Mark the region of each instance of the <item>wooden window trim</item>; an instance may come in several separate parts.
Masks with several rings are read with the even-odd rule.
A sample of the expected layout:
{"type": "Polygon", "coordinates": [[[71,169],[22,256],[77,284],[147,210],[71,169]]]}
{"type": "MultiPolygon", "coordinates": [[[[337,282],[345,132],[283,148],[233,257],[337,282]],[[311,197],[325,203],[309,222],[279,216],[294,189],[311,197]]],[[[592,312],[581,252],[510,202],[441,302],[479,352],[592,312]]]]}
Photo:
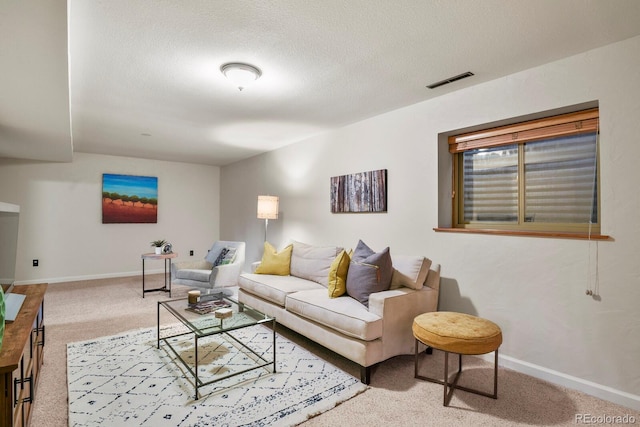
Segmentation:
{"type": "Polygon", "coordinates": [[[458,153],[469,150],[515,144],[521,144],[532,141],[562,136],[573,135],[584,133],[597,132],[599,124],[599,108],[587,110],[540,119],[524,123],[520,123],[448,137],[449,153],[458,153]]]}
{"type": "MultiPolygon", "coordinates": [[[[516,225],[477,222],[467,224],[460,221],[459,216],[462,200],[457,193],[461,178],[459,160],[464,151],[482,148],[488,148],[518,144],[521,148],[527,142],[543,140],[558,137],[588,133],[599,133],[599,107],[586,110],[503,126],[455,135],[448,138],[449,151],[454,157],[452,170],[453,174],[452,213],[453,227],[438,227],[433,230],[440,232],[450,232],[516,236],[544,237],[589,240],[613,240],[610,236],[600,234],[600,213],[598,223],[592,225],[589,231],[581,227],[574,228],[574,224],[528,224],[524,226],[521,217],[516,225]]],[[[600,183],[598,179],[598,206],[601,202],[600,191],[600,183]]],[[[523,186],[524,180],[519,179],[519,185],[523,186]]],[[[522,206],[517,210],[522,216],[522,206]]],[[[522,193],[523,188],[519,188],[517,192],[522,193]]],[[[597,212],[601,212],[600,205],[597,212]]]]}
{"type": "Polygon", "coordinates": [[[598,234],[559,232],[545,231],[525,231],[507,230],[485,229],[454,228],[448,227],[437,227],[432,229],[436,232],[464,233],[473,234],[483,234],[508,236],[531,237],[557,238],[568,239],[607,241],[615,241],[611,236],[598,234]]]}

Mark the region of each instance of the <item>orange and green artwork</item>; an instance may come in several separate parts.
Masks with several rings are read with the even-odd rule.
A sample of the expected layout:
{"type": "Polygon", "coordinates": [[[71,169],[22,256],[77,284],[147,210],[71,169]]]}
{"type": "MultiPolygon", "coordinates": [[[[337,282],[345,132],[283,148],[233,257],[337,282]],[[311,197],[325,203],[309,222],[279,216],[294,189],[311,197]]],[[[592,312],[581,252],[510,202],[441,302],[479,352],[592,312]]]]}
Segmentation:
{"type": "Polygon", "coordinates": [[[103,174],[102,199],[102,224],[117,223],[157,223],[158,195],[158,178],[154,177],[110,174],[103,174]]]}

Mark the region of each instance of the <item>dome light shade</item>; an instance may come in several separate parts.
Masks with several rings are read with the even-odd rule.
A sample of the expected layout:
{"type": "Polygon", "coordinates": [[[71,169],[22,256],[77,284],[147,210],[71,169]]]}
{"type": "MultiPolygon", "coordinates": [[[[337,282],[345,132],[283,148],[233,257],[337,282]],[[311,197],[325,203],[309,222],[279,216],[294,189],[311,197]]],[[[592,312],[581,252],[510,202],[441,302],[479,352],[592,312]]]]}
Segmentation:
{"type": "Polygon", "coordinates": [[[220,67],[221,72],[241,91],[248,85],[259,78],[261,75],[261,70],[256,67],[249,64],[241,63],[227,63],[220,67]]]}

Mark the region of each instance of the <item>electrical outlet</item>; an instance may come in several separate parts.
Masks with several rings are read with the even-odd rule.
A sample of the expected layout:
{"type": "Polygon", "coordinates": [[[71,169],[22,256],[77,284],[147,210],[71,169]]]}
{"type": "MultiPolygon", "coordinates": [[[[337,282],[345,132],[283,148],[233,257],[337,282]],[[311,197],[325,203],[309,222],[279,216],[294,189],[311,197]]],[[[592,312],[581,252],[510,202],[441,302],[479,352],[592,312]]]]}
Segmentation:
{"type": "Polygon", "coordinates": [[[192,256],[194,255],[194,251],[192,250],[191,249],[189,253],[191,257],[192,256]]]}
{"type": "Polygon", "coordinates": [[[33,267],[38,267],[39,265],[39,261],[38,259],[34,259],[33,262],[33,267]]]}

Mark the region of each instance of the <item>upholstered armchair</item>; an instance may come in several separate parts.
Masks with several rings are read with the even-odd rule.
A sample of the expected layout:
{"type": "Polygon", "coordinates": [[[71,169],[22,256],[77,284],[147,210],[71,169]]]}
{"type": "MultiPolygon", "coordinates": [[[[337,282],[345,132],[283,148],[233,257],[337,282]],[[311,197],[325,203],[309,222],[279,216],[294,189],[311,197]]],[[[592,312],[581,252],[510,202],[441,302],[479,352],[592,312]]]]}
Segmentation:
{"type": "Polygon", "coordinates": [[[206,255],[204,259],[195,261],[176,261],[171,264],[171,277],[172,283],[194,287],[201,288],[206,291],[218,290],[218,288],[226,288],[238,285],[238,278],[244,265],[245,257],[245,242],[221,241],[216,241],[206,255]],[[235,248],[235,255],[231,257],[228,255],[233,252],[235,248]]]}

